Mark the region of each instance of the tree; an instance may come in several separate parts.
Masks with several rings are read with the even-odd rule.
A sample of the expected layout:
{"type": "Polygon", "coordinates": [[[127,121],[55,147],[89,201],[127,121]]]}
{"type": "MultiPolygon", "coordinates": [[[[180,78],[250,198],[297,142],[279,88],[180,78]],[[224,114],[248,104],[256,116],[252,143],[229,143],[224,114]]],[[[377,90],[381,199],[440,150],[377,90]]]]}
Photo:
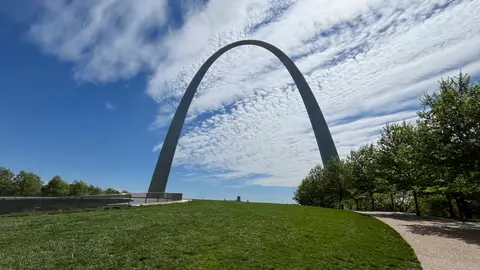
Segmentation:
{"type": "Polygon", "coordinates": [[[56,197],[65,196],[69,195],[70,189],[70,185],[59,176],[54,176],[46,185],[42,187],[42,194],[45,196],[54,196],[56,197]]]}
{"type": "Polygon", "coordinates": [[[328,162],[324,169],[323,176],[325,182],[325,186],[324,191],[331,194],[335,194],[335,199],[342,210],[344,208],[344,200],[348,197],[349,193],[348,188],[349,172],[343,161],[338,158],[331,158],[328,162]]]}
{"type": "MultiPolygon", "coordinates": [[[[367,193],[369,197],[372,211],[376,210],[375,209],[375,205],[374,194],[377,191],[378,187],[376,182],[378,174],[377,171],[377,167],[376,152],[374,146],[370,144],[370,145],[363,146],[356,150],[352,150],[347,158],[347,161],[351,169],[352,185],[355,189],[357,197],[363,193],[367,193]]],[[[358,201],[357,206],[358,208],[358,201]]]]}
{"type": "Polygon", "coordinates": [[[323,202],[323,195],[321,191],[321,187],[320,183],[321,179],[322,168],[320,165],[316,165],[316,166],[312,168],[307,176],[301,182],[294,194],[293,200],[294,200],[301,205],[322,206],[323,202]]]}
{"type": "Polygon", "coordinates": [[[88,189],[88,191],[89,189],[88,194],[93,195],[99,195],[104,193],[104,191],[98,186],[89,185],[88,189]]]}
{"type": "Polygon", "coordinates": [[[414,198],[416,214],[420,216],[420,210],[418,204],[418,192],[425,185],[421,181],[425,179],[426,174],[425,166],[419,158],[419,153],[415,150],[419,147],[417,137],[418,133],[416,128],[411,124],[404,122],[401,124],[388,124],[384,129],[378,142],[379,156],[379,163],[381,166],[381,171],[384,178],[389,179],[395,184],[398,189],[407,191],[412,190],[414,198]]]}
{"type": "Polygon", "coordinates": [[[480,84],[474,85],[470,83],[470,76],[460,73],[458,77],[449,78],[440,81],[440,92],[425,95],[421,102],[425,108],[417,114],[421,117],[418,122],[422,140],[422,154],[423,162],[432,166],[437,176],[435,184],[437,190],[445,195],[452,215],[453,211],[450,200],[453,197],[457,203],[461,219],[472,216],[469,210],[469,204],[466,198],[475,194],[480,187],[480,183],[471,175],[480,171],[480,84]]]}
{"type": "Polygon", "coordinates": [[[43,183],[40,177],[34,173],[28,172],[22,170],[13,178],[15,193],[14,191],[14,195],[25,196],[34,196],[41,195],[41,191],[43,183]]]}
{"type": "MultiPolygon", "coordinates": [[[[345,161],[334,159],[323,168],[319,167],[311,172],[302,182],[295,193],[295,199],[303,204],[315,204],[314,200],[321,200],[321,205],[331,207],[340,202],[353,197],[357,209],[361,209],[361,205],[369,204],[373,210],[377,204],[385,209],[391,203],[391,210],[399,209],[407,212],[414,205],[416,214],[420,216],[419,197],[421,196],[422,209],[434,214],[446,215],[452,217],[456,216],[456,210],[452,202],[455,202],[462,220],[471,218],[476,215],[480,215],[480,83],[472,84],[469,76],[461,73],[456,77],[440,80],[440,91],[426,95],[420,101],[424,107],[418,114],[417,125],[404,123],[386,125],[377,144],[364,146],[352,151],[345,161]]],[[[346,202],[352,207],[352,199],[346,202]]]]}
{"type": "Polygon", "coordinates": [[[328,207],[333,208],[335,205],[335,200],[334,196],[329,189],[329,184],[324,177],[324,168],[319,165],[317,165],[311,169],[308,175],[304,178],[295,192],[293,198],[298,204],[303,205],[317,206],[324,207],[328,207]]]}
{"type": "Polygon", "coordinates": [[[5,167],[0,167],[0,196],[9,196],[13,195],[14,191],[14,183],[13,179],[15,175],[14,174],[11,170],[5,167]]]}
{"type": "Polygon", "coordinates": [[[470,171],[480,171],[480,84],[474,85],[470,84],[470,76],[460,73],[459,76],[440,81],[440,92],[426,95],[420,102],[425,108],[418,113],[425,132],[431,138],[429,146],[431,160],[437,165],[441,165],[451,169],[456,169],[457,172],[470,171]]]}
{"type": "Polygon", "coordinates": [[[89,185],[83,181],[79,180],[81,181],[75,181],[70,184],[70,188],[69,195],[72,196],[79,196],[88,195],[89,193],[89,185]]]}
{"type": "Polygon", "coordinates": [[[343,203],[350,193],[347,188],[350,176],[348,168],[340,159],[336,158],[329,161],[327,165],[323,168],[319,165],[318,165],[311,169],[307,177],[304,178],[295,192],[293,199],[298,203],[302,205],[307,205],[327,207],[333,208],[339,205],[342,210],[344,207],[343,203]]]}
{"type": "Polygon", "coordinates": [[[311,177],[307,176],[302,180],[297,189],[294,193],[293,200],[295,200],[298,204],[303,205],[314,205],[314,202],[316,198],[315,186],[314,179],[311,177]]]}
{"type": "Polygon", "coordinates": [[[121,193],[117,190],[112,188],[108,188],[105,190],[105,194],[119,194],[121,193]]]}

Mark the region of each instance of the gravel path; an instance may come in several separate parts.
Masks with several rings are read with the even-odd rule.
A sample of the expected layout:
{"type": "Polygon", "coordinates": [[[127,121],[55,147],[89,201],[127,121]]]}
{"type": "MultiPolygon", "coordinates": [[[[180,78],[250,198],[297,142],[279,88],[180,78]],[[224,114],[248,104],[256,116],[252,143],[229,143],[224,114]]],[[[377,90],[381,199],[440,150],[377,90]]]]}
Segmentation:
{"type": "Polygon", "coordinates": [[[418,217],[414,215],[403,213],[375,212],[359,212],[359,213],[373,216],[389,225],[397,231],[410,245],[414,250],[423,268],[427,270],[434,269],[445,269],[480,270],[480,224],[475,223],[461,222],[438,218],[422,216],[418,217]]]}

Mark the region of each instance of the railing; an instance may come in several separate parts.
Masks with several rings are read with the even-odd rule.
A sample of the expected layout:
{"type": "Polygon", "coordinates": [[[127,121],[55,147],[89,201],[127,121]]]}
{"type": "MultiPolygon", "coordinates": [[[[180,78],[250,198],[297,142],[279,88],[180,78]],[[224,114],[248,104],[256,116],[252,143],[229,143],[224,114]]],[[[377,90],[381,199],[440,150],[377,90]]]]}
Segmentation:
{"type": "Polygon", "coordinates": [[[148,193],[130,193],[133,204],[139,204],[156,203],[163,202],[180,201],[184,198],[182,193],[176,193],[154,192],[150,192],[148,193]]]}

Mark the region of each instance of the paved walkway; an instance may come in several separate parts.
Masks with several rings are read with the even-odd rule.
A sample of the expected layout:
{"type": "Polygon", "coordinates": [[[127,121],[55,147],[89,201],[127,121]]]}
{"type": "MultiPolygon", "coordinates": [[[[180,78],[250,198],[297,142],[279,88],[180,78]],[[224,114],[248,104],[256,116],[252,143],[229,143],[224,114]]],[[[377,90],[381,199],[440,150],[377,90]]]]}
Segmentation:
{"type": "Polygon", "coordinates": [[[359,212],[359,213],[373,216],[389,225],[397,231],[410,245],[414,250],[423,268],[427,270],[434,269],[445,269],[480,270],[480,224],[474,223],[464,223],[446,219],[422,216],[418,217],[412,214],[400,213],[378,212],[359,212]]]}

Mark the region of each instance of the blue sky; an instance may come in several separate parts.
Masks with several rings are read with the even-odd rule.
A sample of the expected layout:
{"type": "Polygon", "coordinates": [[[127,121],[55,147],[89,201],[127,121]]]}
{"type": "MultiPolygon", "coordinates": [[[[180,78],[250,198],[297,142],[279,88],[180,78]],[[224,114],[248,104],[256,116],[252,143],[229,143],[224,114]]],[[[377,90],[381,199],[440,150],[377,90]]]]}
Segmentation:
{"type": "MultiPolygon", "coordinates": [[[[0,166],[6,166],[17,172],[22,169],[34,171],[46,180],[57,174],[68,181],[82,180],[96,185],[141,192],[147,189],[161,145],[177,103],[197,69],[214,51],[231,42],[247,38],[265,40],[279,47],[294,59],[309,83],[329,123],[339,153],[344,156],[353,148],[376,140],[383,125],[388,122],[414,121],[419,96],[436,89],[440,77],[455,75],[460,68],[477,78],[480,72],[480,1],[422,1],[340,0],[335,2],[320,0],[291,1],[287,0],[203,1],[188,0],[176,1],[156,0],[134,1],[51,1],[7,0],[0,3],[0,118],[3,127],[0,133],[0,166]]],[[[288,74],[273,56],[259,48],[242,47],[223,55],[206,75],[192,104],[177,151],[167,190],[198,198],[233,199],[238,195],[253,201],[290,202],[295,187],[312,166],[321,161],[305,110],[288,74]]]]}

